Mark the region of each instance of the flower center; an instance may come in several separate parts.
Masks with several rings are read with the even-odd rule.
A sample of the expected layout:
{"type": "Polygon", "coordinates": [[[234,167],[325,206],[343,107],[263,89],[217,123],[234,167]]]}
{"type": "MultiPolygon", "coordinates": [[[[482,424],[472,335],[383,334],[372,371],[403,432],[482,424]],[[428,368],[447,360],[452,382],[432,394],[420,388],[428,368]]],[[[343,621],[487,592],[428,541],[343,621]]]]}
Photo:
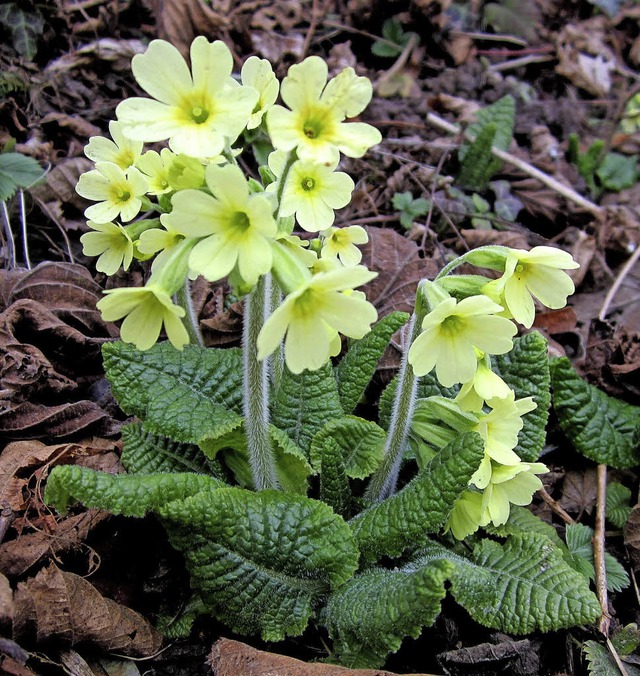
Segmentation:
{"type": "Polygon", "coordinates": [[[209,116],[209,111],[203,107],[197,106],[192,107],[190,112],[191,120],[196,124],[203,124],[208,120],[209,116]]]}
{"type": "Polygon", "coordinates": [[[314,189],[316,181],[311,177],[306,177],[302,180],[301,185],[302,189],[306,191],[311,191],[314,189]]]}
{"type": "Polygon", "coordinates": [[[306,289],[296,300],[295,306],[296,308],[296,314],[301,318],[307,318],[311,316],[315,313],[317,305],[316,300],[312,289],[306,289]]]}
{"type": "Polygon", "coordinates": [[[522,273],[525,269],[525,265],[522,263],[518,263],[515,268],[515,272],[518,273],[522,273]]]}
{"type": "Polygon", "coordinates": [[[116,200],[123,203],[128,201],[131,197],[131,193],[125,189],[118,189],[116,193],[116,200]]]}
{"type": "Polygon", "coordinates": [[[231,217],[231,227],[242,232],[248,230],[251,224],[249,218],[245,212],[238,211],[234,213],[231,217]]]}
{"type": "Polygon", "coordinates": [[[459,316],[455,315],[450,315],[443,320],[441,326],[441,332],[448,336],[453,336],[459,332],[464,322],[459,316]]]}

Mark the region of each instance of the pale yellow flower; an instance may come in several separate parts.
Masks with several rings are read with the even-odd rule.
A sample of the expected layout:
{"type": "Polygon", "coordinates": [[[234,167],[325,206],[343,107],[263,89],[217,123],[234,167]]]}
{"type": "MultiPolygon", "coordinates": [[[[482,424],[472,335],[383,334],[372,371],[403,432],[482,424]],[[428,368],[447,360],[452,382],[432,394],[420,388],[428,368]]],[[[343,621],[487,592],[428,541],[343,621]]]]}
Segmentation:
{"type": "Polygon", "coordinates": [[[241,81],[243,85],[253,87],[258,93],[259,97],[247,124],[247,129],[253,129],[259,126],[265,113],[274,105],[277,99],[279,90],[279,83],[268,60],[259,58],[255,56],[251,56],[244,62],[241,72],[241,81]]]}
{"type": "Polygon", "coordinates": [[[142,204],[140,197],[146,193],[148,185],[142,174],[134,167],[129,168],[126,173],[122,169],[112,162],[98,162],[92,170],[81,175],[75,190],[83,197],[98,202],[85,210],[85,217],[97,223],[108,223],[119,217],[124,222],[132,220],[140,211],[142,204]]]}
{"type": "Polygon", "coordinates": [[[134,165],[142,152],[143,142],[132,140],[124,135],[122,129],[122,124],[116,121],[109,122],[109,132],[114,141],[99,136],[91,137],[88,144],[84,148],[85,155],[94,162],[101,162],[106,161],[114,163],[122,169],[125,170],[134,165]]]}
{"type": "Polygon", "coordinates": [[[477,368],[476,348],[488,354],[503,354],[513,349],[512,339],[517,330],[512,321],[495,315],[503,309],[484,295],[467,297],[458,303],[453,297],[442,300],[424,319],[422,325],[423,331],[411,346],[408,357],[417,377],[430,372],[435,366],[437,379],[443,386],[448,387],[471,380],[477,368]]]}
{"type": "Polygon", "coordinates": [[[286,297],[284,301],[267,320],[259,334],[257,342],[259,359],[263,359],[276,350],[286,336],[284,353],[286,366],[294,373],[300,373],[306,369],[317,370],[339,351],[339,333],[352,338],[361,338],[370,331],[370,327],[377,317],[376,308],[357,294],[344,293],[373,279],[377,274],[361,266],[351,268],[343,268],[315,275],[286,297]]]}
{"type": "Polygon", "coordinates": [[[231,76],[233,65],[232,54],[222,41],[210,43],[204,36],[198,36],[191,45],[191,72],[178,50],[167,41],[153,40],[144,54],[135,55],[132,61],[133,74],[138,83],[153,99],[134,97],[125,100],[118,105],[115,113],[129,137],[143,141],[152,142],[169,139],[170,150],[195,157],[209,158],[219,155],[226,146],[234,142],[245,127],[259,97],[254,88],[239,85],[231,76]]]}
{"type": "Polygon", "coordinates": [[[344,123],[345,118],[351,118],[361,113],[368,104],[372,95],[372,84],[367,78],[357,76],[352,68],[345,68],[327,84],[328,70],[327,64],[318,56],[310,56],[299,64],[291,66],[281,85],[281,97],[290,110],[278,105],[273,106],[267,113],[267,127],[273,144],[276,149],[288,151],[296,149],[299,158],[329,165],[337,164],[340,152],[351,157],[360,157],[372,146],[381,141],[381,134],[377,129],[365,123],[344,123]]]}
{"type": "Polygon", "coordinates": [[[168,149],[163,148],[160,153],[150,150],[144,153],[137,161],[137,167],[144,175],[147,180],[149,188],[148,193],[154,195],[164,194],[172,190],[169,179],[169,174],[172,164],[177,156],[168,149]]]}
{"type": "Polygon", "coordinates": [[[475,351],[478,358],[477,369],[472,379],[462,385],[458,394],[454,399],[463,409],[469,411],[481,411],[485,402],[491,399],[498,398],[502,398],[510,396],[511,390],[501,377],[491,370],[488,358],[481,351],[475,351]]]}
{"type": "Polygon", "coordinates": [[[90,221],[86,224],[91,228],[91,232],[83,234],[80,239],[83,245],[83,253],[88,256],[100,256],[95,264],[97,270],[108,275],[114,275],[121,266],[127,271],[133,257],[134,247],[131,239],[125,228],[112,222],[104,223],[97,223],[90,221]]]}
{"type": "Polygon", "coordinates": [[[338,258],[343,265],[347,267],[352,267],[359,264],[362,258],[362,253],[356,245],[361,245],[368,242],[368,235],[365,229],[360,226],[349,226],[341,228],[331,228],[323,233],[324,238],[321,253],[322,259],[334,259],[338,258]]]}
{"type": "Polygon", "coordinates": [[[445,532],[451,531],[456,539],[461,540],[474,533],[482,526],[486,526],[491,521],[487,511],[483,506],[483,494],[466,489],[455,503],[446,523],[445,532]]]}

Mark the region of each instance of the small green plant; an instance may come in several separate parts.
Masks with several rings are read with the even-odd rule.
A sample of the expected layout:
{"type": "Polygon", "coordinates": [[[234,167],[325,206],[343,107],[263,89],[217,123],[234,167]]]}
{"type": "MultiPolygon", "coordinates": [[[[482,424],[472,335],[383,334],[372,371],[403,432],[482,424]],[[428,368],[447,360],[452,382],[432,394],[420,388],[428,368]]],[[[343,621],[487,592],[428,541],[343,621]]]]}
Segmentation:
{"type": "Polygon", "coordinates": [[[44,19],[35,7],[32,12],[14,2],[0,4],[0,23],[11,35],[13,45],[17,52],[29,62],[37,55],[38,41],[44,30],[44,19]]]}
{"type": "Polygon", "coordinates": [[[421,216],[428,214],[430,206],[429,200],[422,198],[414,198],[411,192],[407,191],[402,193],[395,193],[392,200],[393,206],[399,213],[400,224],[407,230],[411,229],[414,221],[421,216]]]}
{"type": "Polygon", "coordinates": [[[548,307],[561,308],[575,288],[566,270],[578,267],[568,253],[544,245],[527,251],[492,245],[468,252],[419,285],[413,315],[396,312],[381,318],[360,288],[377,275],[362,265],[358,246],[368,239],[362,227],[334,228],[334,211],[348,204],[355,182],[338,168],[340,153],[359,158],[382,137],[370,124],[345,121],[361,113],[371,99],[371,84],[348,67],[328,82],[326,62],[313,56],[290,68],[281,88],[286,107],[275,104],[280,86],[268,62],[252,57],[243,65],[240,84],[231,78],[232,58],[224,43],[197,38],[191,48],[192,73],[176,49],[161,40],[133,59],[133,73],[152,97],[123,100],[109,129],[113,139],[92,138],[85,152],[97,164],[81,177],[76,190],[94,203],[86,209],[91,231],[82,237],[85,252],[98,257],[97,267],[111,276],[134,260],[155,257],[145,287],[109,289],[98,305],[107,321],[123,319],[120,341],[104,344],[104,365],[121,409],[138,419],[122,428],[124,475],[111,475],[72,465],[53,468],[44,497],[62,511],[75,501],[134,517],[155,513],[189,568],[193,597],[168,634],[186,633],[197,614],[211,614],[237,632],[276,642],[302,633],[312,618],[329,633],[333,662],[376,668],[409,637],[434,623],[447,590],[482,625],[520,635],[595,621],[600,609],[584,570],[575,567],[553,529],[520,507],[529,504],[547,467],[537,461],[544,443],[550,398],[550,373],[546,342],[536,331],[516,339],[516,322],[530,329],[535,313],[533,295],[548,307]],[[205,349],[189,309],[188,282],[198,274],[211,281],[226,278],[244,302],[242,349],[205,349]],[[360,416],[358,405],[393,334],[407,324],[400,372],[380,396],[378,421],[360,416]],[[236,162],[245,131],[273,147],[264,165],[248,180],[236,162]],[[454,273],[464,263],[498,272],[499,278],[454,273]],[[295,224],[316,236],[310,243],[292,234],[295,224]],[[170,147],[143,153],[143,143],[166,141],[170,147]],[[341,334],[352,339],[340,361],[341,334]],[[163,327],[169,342],[156,343],[163,327]],[[142,208],[150,215],[135,222],[142,208]]]}
{"type": "Polygon", "coordinates": [[[382,39],[375,41],[371,48],[372,53],[377,56],[382,57],[394,58],[400,55],[411,39],[415,37],[417,40],[417,34],[413,32],[405,32],[400,21],[395,16],[384,21],[382,28],[382,39]]]}

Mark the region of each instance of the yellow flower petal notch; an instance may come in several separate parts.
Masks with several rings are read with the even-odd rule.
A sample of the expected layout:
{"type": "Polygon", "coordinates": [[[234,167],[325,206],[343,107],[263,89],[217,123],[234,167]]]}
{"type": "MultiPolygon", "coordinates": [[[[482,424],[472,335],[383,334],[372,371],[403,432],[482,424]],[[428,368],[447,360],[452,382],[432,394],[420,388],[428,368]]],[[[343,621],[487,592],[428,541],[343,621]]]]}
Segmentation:
{"type": "Polygon", "coordinates": [[[203,238],[193,249],[189,261],[191,270],[211,281],[216,281],[230,274],[235,267],[245,283],[253,287],[260,276],[269,272],[272,264],[271,242],[275,239],[277,228],[272,213],[272,204],[264,194],[250,194],[248,182],[239,168],[230,164],[222,167],[208,165],[205,176],[207,185],[212,195],[196,190],[182,190],[172,197],[173,212],[161,216],[161,221],[168,231],[178,232],[188,237],[203,238]]]}
{"type": "Polygon", "coordinates": [[[348,226],[343,228],[331,228],[323,233],[324,237],[323,245],[321,251],[321,257],[326,260],[332,260],[339,259],[342,264],[346,267],[352,267],[358,265],[362,258],[362,253],[356,245],[366,244],[369,240],[366,230],[360,226],[348,226]]]}
{"type": "Polygon", "coordinates": [[[344,119],[358,116],[365,108],[372,98],[372,84],[367,78],[357,76],[352,68],[345,68],[327,84],[328,68],[324,60],[316,56],[310,56],[300,63],[290,67],[281,87],[281,97],[289,110],[279,105],[273,106],[267,113],[267,127],[275,149],[290,151],[296,149],[299,158],[332,166],[337,164],[340,152],[350,157],[360,157],[372,146],[381,142],[381,133],[372,126],[358,122],[345,123],[344,119]]]}
{"type": "Polygon", "coordinates": [[[107,161],[115,164],[122,169],[125,170],[134,165],[142,152],[143,142],[130,139],[123,134],[122,128],[122,124],[116,121],[109,122],[109,132],[113,140],[97,136],[90,138],[89,143],[85,146],[84,151],[85,155],[94,162],[100,162],[107,161]]]}
{"type": "Polygon", "coordinates": [[[112,162],[97,162],[94,169],[81,175],[75,190],[82,196],[98,203],[87,208],[84,213],[87,218],[97,223],[108,223],[119,217],[123,222],[131,221],[140,211],[142,204],[140,197],[148,191],[148,185],[143,175],[134,167],[129,168],[126,173],[122,169],[112,162]]]}
{"type": "Polygon", "coordinates": [[[358,339],[370,332],[370,325],[378,318],[375,308],[358,294],[349,294],[354,288],[365,284],[378,274],[360,266],[352,268],[343,268],[315,275],[286,297],[284,301],[269,318],[260,332],[257,342],[259,359],[264,359],[277,349],[286,335],[284,354],[286,365],[292,373],[300,373],[306,369],[316,370],[328,362],[340,349],[338,333],[358,339]]]}
{"type": "Polygon", "coordinates": [[[489,294],[496,293],[500,294],[501,302],[517,322],[528,328],[532,326],[535,316],[535,308],[532,296],[545,306],[555,310],[565,306],[567,298],[575,289],[573,281],[563,270],[576,269],[580,266],[569,253],[552,247],[541,246],[528,250],[511,249],[507,255],[503,277],[489,283],[486,288],[489,294]]]}
{"type": "Polygon", "coordinates": [[[112,222],[104,223],[97,223],[90,221],[86,224],[91,228],[91,232],[83,234],[80,239],[83,245],[83,253],[87,256],[100,256],[96,262],[96,269],[108,275],[114,275],[121,266],[127,270],[132,261],[134,250],[134,245],[127,231],[120,225],[112,222]]]}
{"type": "Polygon", "coordinates": [[[181,350],[189,341],[188,334],[181,320],[186,311],[173,303],[169,294],[159,285],[150,283],[143,288],[121,288],[104,291],[107,297],[100,300],[97,305],[105,321],[115,321],[124,318],[120,331],[122,341],[134,344],[140,350],[146,350],[155,344],[163,327],[172,345],[181,350]]]}
{"type": "Polygon", "coordinates": [[[127,136],[140,141],[155,142],[168,139],[171,150],[194,157],[209,158],[220,154],[226,145],[232,144],[245,127],[258,100],[258,92],[251,87],[239,85],[231,76],[233,61],[230,51],[222,41],[210,43],[202,35],[193,41],[190,52],[191,72],[179,51],[167,41],[153,40],[144,54],[135,55],[132,61],[133,75],[139,84],[152,98],[132,97],[118,104],[116,114],[127,136]]]}
{"type": "Polygon", "coordinates": [[[244,62],[241,72],[241,81],[243,85],[251,87],[258,92],[258,100],[254,108],[247,124],[247,129],[251,130],[259,126],[265,114],[275,103],[277,99],[279,91],[279,83],[268,60],[259,58],[255,56],[251,56],[244,62]]]}
{"type": "Polygon", "coordinates": [[[435,368],[438,380],[444,387],[450,387],[458,383],[465,383],[473,379],[477,366],[476,348],[487,354],[505,354],[513,348],[512,339],[518,330],[510,320],[495,315],[503,309],[484,295],[467,297],[459,302],[452,298],[443,299],[424,319],[422,325],[423,331],[410,347],[408,358],[416,376],[423,376],[435,368]]]}
{"type": "MultiPolygon", "coordinates": [[[[334,210],[342,208],[349,203],[354,186],[353,180],[345,173],[335,171],[337,163],[327,166],[310,161],[299,160],[291,164],[282,193],[279,215],[283,217],[294,215],[300,226],[307,232],[317,232],[329,228],[335,220],[334,210]]],[[[280,150],[269,155],[269,167],[279,179],[284,171],[288,155],[280,150]]],[[[267,189],[268,193],[277,192],[280,188],[280,180],[269,185],[267,189]]]]}

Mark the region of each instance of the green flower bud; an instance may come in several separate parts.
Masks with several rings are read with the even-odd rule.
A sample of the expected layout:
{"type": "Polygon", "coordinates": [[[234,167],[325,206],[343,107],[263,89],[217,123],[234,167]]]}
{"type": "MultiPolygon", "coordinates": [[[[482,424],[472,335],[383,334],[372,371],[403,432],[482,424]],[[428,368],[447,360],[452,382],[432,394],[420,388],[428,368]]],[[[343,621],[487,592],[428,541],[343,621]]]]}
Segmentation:
{"type": "Polygon", "coordinates": [[[205,168],[200,161],[192,157],[186,155],[180,154],[173,161],[168,172],[168,180],[172,189],[176,190],[180,190],[192,188],[196,189],[202,187],[205,183],[205,168]]]}

